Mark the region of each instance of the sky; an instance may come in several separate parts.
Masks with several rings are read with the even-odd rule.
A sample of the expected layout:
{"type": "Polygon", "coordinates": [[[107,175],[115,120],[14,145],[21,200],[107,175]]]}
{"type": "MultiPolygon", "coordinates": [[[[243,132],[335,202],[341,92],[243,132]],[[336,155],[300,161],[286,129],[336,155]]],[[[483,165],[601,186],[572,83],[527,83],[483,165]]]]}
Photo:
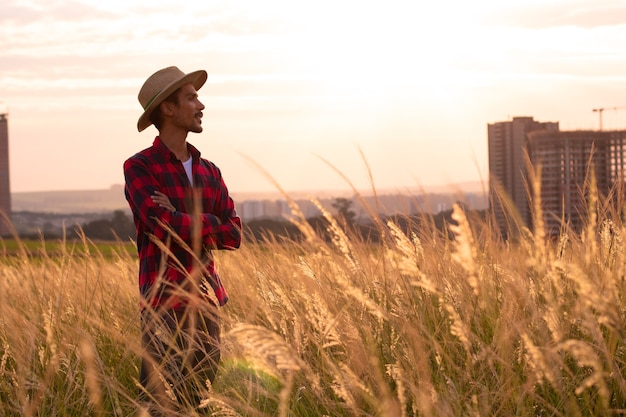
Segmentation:
{"type": "Polygon", "coordinates": [[[147,76],[171,64],[186,72],[204,68],[210,76],[198,94],[205,105],[202,134],[189,134],[188,141],[219,166],[232,193],[276,191],[270,177],[286,191],[340,190],[350,188],[400,191],[488,180],[487,124],[530,115],[536,120],[559,122],[561,130],[598,129],[601,113],[604,130],[626,128],[626,18],[626,0],[463,0],[419,1],[317,0],[313,2],[270,0],[229,1],[61,0],[3,0],[0,13],[0,113],[8,113],[11,191],[15,192],[104,189],[123,182],[123,160],[150,145],[158,132],[152,127],[137,133],[136,122],[142,111],[136,96],[147,76]]]}

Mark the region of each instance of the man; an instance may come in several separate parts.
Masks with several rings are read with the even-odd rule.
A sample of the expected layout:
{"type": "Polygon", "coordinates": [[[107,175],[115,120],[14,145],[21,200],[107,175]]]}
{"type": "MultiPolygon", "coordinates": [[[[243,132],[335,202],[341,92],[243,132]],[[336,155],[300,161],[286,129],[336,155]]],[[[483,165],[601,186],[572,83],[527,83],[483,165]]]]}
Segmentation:
{"type": "Polygon", "coordinates": [[[176,67],[167,67],[156,72],[147,79],[139,92],[138,99],[144,111],[137,123],[138,132],[153,124],[159,132],[152,146],[137,153],[124,162],[125,195],[132,211],[136,229],[139,260],[139,287],[141,299],[142,359],[140,377],[142,388],[141,401],[150,404],[154,412],[168,413],[198,406],[208,382],[213,383],[220,357],[220,334],[216,304],[222,306],[229,300],[226,291],[217,273],[211,251],[217,249],[234,250],[241,244],[241,223],[219,169],[211,162],[203,158],[198,150],[186,141],[189,132],[201,133],[204,105],[199,101],[197,92],[207,80],[207,73],[202,70],[185,74],[176,67]]]}

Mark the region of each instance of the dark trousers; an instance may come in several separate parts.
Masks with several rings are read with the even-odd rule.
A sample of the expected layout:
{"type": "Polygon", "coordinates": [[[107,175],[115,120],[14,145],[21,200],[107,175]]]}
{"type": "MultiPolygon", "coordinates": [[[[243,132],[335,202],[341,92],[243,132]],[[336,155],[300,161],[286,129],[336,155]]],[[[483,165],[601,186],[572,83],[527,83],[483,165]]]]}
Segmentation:
{"type": "Polygon", "coordinates": [[[142,344],[144,351],[141,362],[140,381],[142,388],[139,401],[152,409],[154,414],[172,415],[185,409],[197,407],[207,390],[207,383],[213,384],[220,358],[220,329],[215,306],[209,305],[205,308],[191,307],[184,310],[153,310],[147,309],[142,312],[142,344]]]}

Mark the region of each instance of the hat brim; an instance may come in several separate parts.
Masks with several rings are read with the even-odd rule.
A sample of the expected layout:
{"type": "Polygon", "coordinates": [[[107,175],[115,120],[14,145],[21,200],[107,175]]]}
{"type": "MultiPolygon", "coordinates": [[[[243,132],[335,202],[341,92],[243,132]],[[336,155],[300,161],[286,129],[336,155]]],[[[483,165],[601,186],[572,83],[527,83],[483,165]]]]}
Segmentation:
{"type": "Polygon", "coordinates": [[[150,116],[153,111],[170,95],[180,87],[189,83],[193,84],[196,90],[199,90],[205,83],[208,77],[207,72],[203,70],[198,70],[185,75],[179,79],[172,82],[159,92],[152,100],[138,120],[137,124],[137,128],[139,132],[144,130],[151,125],[150,116]]]}

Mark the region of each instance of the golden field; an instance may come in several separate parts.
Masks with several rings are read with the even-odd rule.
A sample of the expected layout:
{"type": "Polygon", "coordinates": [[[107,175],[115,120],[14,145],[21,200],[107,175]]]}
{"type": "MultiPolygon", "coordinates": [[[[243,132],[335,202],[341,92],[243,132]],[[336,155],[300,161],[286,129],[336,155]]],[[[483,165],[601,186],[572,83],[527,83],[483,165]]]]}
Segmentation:
{"type": "MultiPolygon", "coordinates": [[[[619,214],[593,209],[586,226],[579,234],[565,229],[554,239],[523,228],[514,238],[504,242],[494,231],[493,218],[478,219],[457,205],[447,234],[426,223],[405,228],[381,218],[376,225],[382,241],[373,244],[354,235],[327,213],[329,239],[323,239],[302,219],[295,220],[306,239],[296,242],[269,236],[260,242],[246,241],[238,251],[217,253],[217,266],[232,299],[220,310],[223,329],[222,365],[215,384],[200,410],[189,410],[189,415],[240,416],[602,416],[626,414],[625,229],[619,214]]],[[[119,416],[142,415],[136,404],[140,348],[136,257],[126,243],[104,250],[85,239],[81,242],[34,243],[17,242],[17,247],[0,252],[0,416],[119,416]]]]}

